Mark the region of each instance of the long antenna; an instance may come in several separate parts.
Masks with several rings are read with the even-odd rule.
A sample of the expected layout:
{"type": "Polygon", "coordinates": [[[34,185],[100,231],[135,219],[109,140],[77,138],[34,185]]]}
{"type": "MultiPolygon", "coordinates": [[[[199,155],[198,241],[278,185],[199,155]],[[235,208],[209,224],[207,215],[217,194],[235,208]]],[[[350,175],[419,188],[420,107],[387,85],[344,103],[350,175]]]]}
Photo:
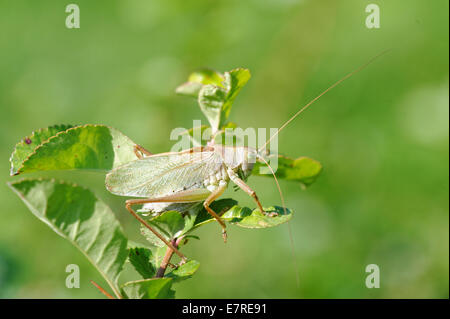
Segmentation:
{"type": "Polygon", "coordinates": [[[259,148],[258,152],[264,149],[285,127],[299,115],[303,112],[312,104],[320,98],[329,91],[344,81],[360,71],[366,67],[378,58],[391,50],[389,49],[381,52],[364,64],[346,75],[342,78],[333,84],[304,106],[288,120],[267,140],[263,146],[259,148]]]}
{"type": "MultiPolygon", "coordinates": [[[[290,225],[290,221],[287,222],[287,223],[289,231],[289,236],[290,240],[292,257],[293,257],[294,267],[296,278],[297,287],[301,286],[300,285],[300,281],[298,271],[298,266],[295,254],[295,250],[293,237],[292,230],[290,225]]],[[[259,155],[258,154],[258,158],[264,162],[267,166],[271,172],[275,180],[281,200],[285,216],[286,214],[287,216],[287,209],[285,203],[284,197],[282,193],[282,191],[275,173],[273,169],[269,164],[264,158],[263,156],[259,155]]]]}
{"type": "MultiPolygon", "coordinates": [[[[304,106],[298,111],[287,121],[267,140],[263,146],[258,149],[258,156],[267,166],[270,170],[275,180],[281,199],[285,215],[287,212],[283,194],[282,193],[281,188],[277,179],[274,171],[269,164],[260,153],[286,126],[305,110],[312,104],[329,91],[344,81],[360,71],[366,67],[370,64],[375,60],[389,51],[390,49],[383,51],[374,57],[364,64],[353,71],[349,73],[339,80],[333,84],[304,106]]],[[[297,271],[298,267],[295,255],[294,245],[292,231],[288,220],[289,234],[292,252],[295,269],[296,280],[297,282],[297,288],[299,285],[299,276],[297,271]]]]}

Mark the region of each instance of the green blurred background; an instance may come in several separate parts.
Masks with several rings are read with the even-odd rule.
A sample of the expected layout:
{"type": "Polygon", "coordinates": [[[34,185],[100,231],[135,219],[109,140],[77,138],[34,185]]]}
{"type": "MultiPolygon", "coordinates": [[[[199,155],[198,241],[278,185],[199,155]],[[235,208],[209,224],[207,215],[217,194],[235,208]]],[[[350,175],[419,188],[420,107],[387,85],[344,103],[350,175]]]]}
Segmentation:
{"type": "MultiPolygon", "coordinates": [[[[113,126],[155,153],[170,150],[169,134],[174,127],[192,127],[192,119],[204,119],[195,101],[174,94],[175,87],[184,82],[190,72],[202,66],[224,71],[237,67],[248,67],[253,77],[235,102],[230,118],[243,127],[278,127],[301,106],[333,82],[385,49],[393,50],[325,96],[280,134],[279,151],[292,156],[309,156],[322,162],[325,170],[317,182],[305,191],[298,184],[281,181],[287,205],[295,210],[292,226],[298,270],[294,268],[287,225],[265,230],[250,230],[229,226],[229,243],[222,243],[219,226],[211,224],[198,231],[201,240],[192,242],[184,249],[187,255],[201,262],[198,274],[175,287],[180,298],[449,298],[449,291],[448,114],[448,1],[320,1],[302,0],[155,1],[137,0],[103,1],[2,1],[0,6],[0,203],[0,298],[102,298],[89,279],[102,283],[101,277],[76,249],[35,218],[6,185],[7,181],[20,179],[9,177],[9,157],[15,144],[35,129],[61,123],[99,123],[113,126]],[[73,263],[81,266],[81,289],[65,288],[65,266],[73,263]],[[372,290],[365,287],[365,266],[372,263],[379,265],[381,272],[381,288],[372,290]],[[81,29],[67,29],[65,7],[70,2],[78,3],[81,13],[81,29]],[[365,7],[371,3],[379,4],[381,12],[381,29],[367,29],[365,7]],[[296,286],[295,271],[300,275],[300,285],[296,286]]],[[[140,240],[138,225],[123,207],[125,198],[112,196],[103,188],[104,175],[95,173],[53,172],[39,175],[52,176],[78,182],[92,189],[113,208],[130,238],[140,240]]],[[[254,176],[249,181],[265,205],[281,204],[273,180],[254,176]]],[[[243,193],[227,193],[252,208],[254,203],[243,193]]]]}

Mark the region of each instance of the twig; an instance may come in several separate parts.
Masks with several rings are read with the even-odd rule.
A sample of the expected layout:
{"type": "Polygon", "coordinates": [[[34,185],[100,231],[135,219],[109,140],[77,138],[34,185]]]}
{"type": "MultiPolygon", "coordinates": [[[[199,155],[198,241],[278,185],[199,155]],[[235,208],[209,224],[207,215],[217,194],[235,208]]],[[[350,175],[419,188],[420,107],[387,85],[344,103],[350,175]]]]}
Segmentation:
{"type": "MultiPolygon", "coordinates": [[[[164,275],[168,265],[170,264],[170,261],[174,253],[174,252],[169,246],[168,248],[157,272],[155,276],[155,278],[162,278],[164,275]]],[[[172,240],[171,243],[176,249],[179,245],[184,236],[180,237],[172,240]]]]}
{"type": "Polygon", "coordinates": [[[95,282],[92,280],[89,281],[103,294],[108,298],[111,299],[117,299],[114,297],[105,290],[95,282]]]}

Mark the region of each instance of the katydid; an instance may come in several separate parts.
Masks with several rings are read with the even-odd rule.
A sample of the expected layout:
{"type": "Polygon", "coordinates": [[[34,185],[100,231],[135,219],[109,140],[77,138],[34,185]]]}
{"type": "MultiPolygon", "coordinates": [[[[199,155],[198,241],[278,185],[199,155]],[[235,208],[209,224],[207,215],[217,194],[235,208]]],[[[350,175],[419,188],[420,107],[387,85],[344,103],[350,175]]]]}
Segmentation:
{"type": "Polygon", "coordinates": [[[289,123],[323,95],[346,79],[359,71],[386,52],[382,52],[365,64],[340,79],[304,106],[277,130],[262,147],[258,149],[242,146],[231,146],[216,144],[213,139],[205,146],[193,148],[179,152],[152,154],[139,145],[134,146],[138,159],[115,168],[107,174],[105,183],[107,188],[111,193],[122,196],[137,197],[142,199],[128,199],[125,205],[128,211],[181,258],[183,263],[187,258],[132,209],[133,205],[161,203],[163,205],[179,204],[188,206],[197,203],[203,203],[204,208],[215,218],[222,228],[222,235],[225,243],[227,239],[226,225],[220,216],[210,208],[210,204],[223,194],[230,181],[252,197],[261,212],[265,213],[256,193],[246,182],[252,170],[255,160],[262,160],[271,171],[275,179],[281,198],[284,209],[286,209],[279,185],[274,172],[264,158],[263,152],[265,148],[289,123]]]}

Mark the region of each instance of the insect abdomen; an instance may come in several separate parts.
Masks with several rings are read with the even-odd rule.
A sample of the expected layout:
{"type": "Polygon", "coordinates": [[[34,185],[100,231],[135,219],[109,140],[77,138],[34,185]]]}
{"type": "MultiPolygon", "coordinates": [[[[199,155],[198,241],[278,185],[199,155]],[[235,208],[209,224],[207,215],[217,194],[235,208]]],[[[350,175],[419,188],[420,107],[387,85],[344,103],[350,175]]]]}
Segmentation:
{"type": "Polygon", "coordinates": [[[230,179],[228,174],[224,165],[222,165],[219,170],[215,171],[217,172],[212,172],[209,177],[204,180],[203,185],[205,187],[211,192],[215,191],[218,187],[226,186],[228,183],[230,179]]]}

